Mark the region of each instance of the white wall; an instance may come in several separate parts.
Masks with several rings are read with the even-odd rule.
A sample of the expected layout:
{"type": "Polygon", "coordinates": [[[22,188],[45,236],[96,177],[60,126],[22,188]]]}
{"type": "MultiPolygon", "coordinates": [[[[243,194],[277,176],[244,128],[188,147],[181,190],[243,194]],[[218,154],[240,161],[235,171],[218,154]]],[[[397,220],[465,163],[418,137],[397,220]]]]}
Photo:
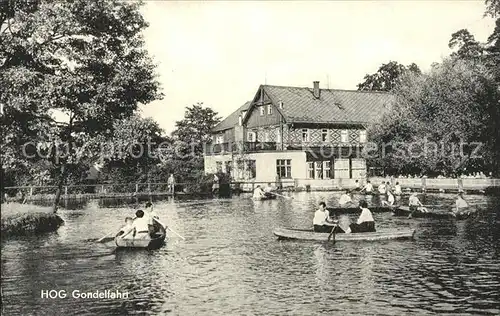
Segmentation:
{"type": "Polygon", "coordinates": [[[305,152],[299,151],[283,151],[281,152],[271,152],[253,153],[247,155],[248,159],[252,159],[256,161],[256,182],[274,182],[276,178],[276,160],[281,159],[291,159],[291,170],[292,178],[305,178],[307,170],[306,161],[306,156],[305,152]]]}

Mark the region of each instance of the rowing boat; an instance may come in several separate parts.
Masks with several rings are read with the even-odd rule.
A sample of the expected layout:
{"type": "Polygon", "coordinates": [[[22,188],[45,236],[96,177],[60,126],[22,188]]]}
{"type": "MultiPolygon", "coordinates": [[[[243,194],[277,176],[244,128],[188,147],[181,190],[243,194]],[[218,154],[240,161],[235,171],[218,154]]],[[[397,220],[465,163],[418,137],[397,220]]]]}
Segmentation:
{"type": "MultiPolygon", "coordinates": [[[[361,209],[357,206],[350,206],[348,207],[329,207],[327,208],[330,213],[331,217],[332,216],[339,214],[351,214],[356,213],[356,214],[361,212],[361,209]]],[[[371,212],[379,213],[382,212],[388,212],[392,211],[399,206],[391,206],[393,207],[385,206],[377,206],[375,207],[368,207],[371,212]]]]}
{"type": "Polygon", "coordinates": [[[271,194],[267,195],[258,197],[252,197],[253,200],[260,201],[276,199],[277,195],[271,194]]]}
{"type": "MultiPolygon", "coordinates": [[[[439,210],[430,209],[426,212],[423,211],[422,208],[418,208],[417,210],[413,212],[412,217],[419,218],[454,218],[460,220],[468,218],[475,211],[469,209],[455,214],[450,210],[443,210],[439,211],[439,210]]],[[[411,212],[408,206],[401,206],[393,209],[393,216],[410,216],[411,212]]]]}
{"type": "Polygon", "coordinates": [[[161,247],[164,243],[166,236],[166,232],[165,227],[156,221],[154,221],[154,225],[156,232],[153,238],[138,239],[130,238],[122,238],[117,235],[115,238],[115,243],[118,248],[136,248],[153,249],[157,249],[161,247]]]}
{"type": "MultiPolygon", "coordinates": [[[[388,240],[413,239],[416,230],[409,229],[393,230],[388,230],[365,233],[352,233],[348,234],[344,233],[335,234],[335,241],[369,241],[388,240]]],[[[316,241],[328,241],[329,233],[319,233],[315,232],[311,229],[299,229],[279,228],[274,231],[274,235],[278,237],[281,240],[293,240],[316,241]]]]}

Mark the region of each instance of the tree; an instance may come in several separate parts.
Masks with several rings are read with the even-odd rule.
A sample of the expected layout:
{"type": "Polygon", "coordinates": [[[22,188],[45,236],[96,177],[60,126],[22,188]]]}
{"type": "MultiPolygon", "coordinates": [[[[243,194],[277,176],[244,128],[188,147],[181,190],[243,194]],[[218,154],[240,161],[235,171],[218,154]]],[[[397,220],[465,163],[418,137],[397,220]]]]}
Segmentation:
{"type": "Polygon", "coordinates": [[[132,182],[147,182],[155,178],[155,167],[161,162],[162,156],[162,150],[167,150],[170,146],[171,142],[168,137],[163,136],[163,131],[159,126],[157,122],[150,118],[143,118],[137,114],[120,121],[115,121],[112,139],[101,147],[101,161],[103,167],[101,172],[106,180],[109,180],[114,183],[132,182]]]}
{"type": "Polygon", "coordinates": [[[448,59],[436,66],[428,73],[420,75],[407,73],[393,90],[395,97],[395,103],[391,111],[385,115],[382,121],[371,128],[372,140],[379,144],[385,144],[385,156],[372,159],[373,164],[387,168],[394,173],[423,173],[434,176],[444,171],[447,175],[460,173],[466,168],[470,171],[489,171],[498,172],[500,156],[500,132],[494,123],[500,120],[500,110],[498,106],[500,95],[493,77],[488,69],[481,63],[473,61],[448,59]]]}
{"type": "MultiPolygon", "coordinates": [[[[66,152],[60,157],[52,155],[48,158],[57,172],[57,190],[54,206],[55,211],[59,202],[62,188],[72,167],[82,163],[88,164],[95,160],[93,146],[112,135],[115,120],[132,116],[139,103],[146,104],[161,97],[155,73],[155,67],[144,48],[144,41],[140,33],[148,26],[139,11],[141,3],[133,1],[103,0],[91,1],[82,0],[66,1],[14,1],[2,2],[0,13],[0,82],[0,103],[4,104],[4,114],[14,117],[24,116],[31,124],[15,130],[16,138],[34,139],[33,134],[38,135],[36,141],[48,142],[53,153],[66,152]],[[55,120],[54,111],[65,116],[65,120],[55,120]]],[[[6,146],[13,142],[5,142],[6,146]]]]}
{"type": "Polygon", "coordinates": [[[392,90],[402,75],[403,74],[408,71],[419,74],[421,72],[418,66],[414,63],[407,66],[400,64],[395,61],[391,61],[386,64],[382,64],[376,73],[369,75],[370,74],[365,75],[363,83],[357,84],[358,90],[367,90],[384,91],[388,91],[392,90]]]}
{"type": "Polygon", "coordinates": [[[500,15],[500,0],[485,0],[486,7],[485,16],[498,17],[496,16],[500,15]]]}
{"type": "Polygon", "coordinates": [[[184,119],[176,122],[176,129],[172,132],[173,146],[171,149],[171,155],[172,159],[168,160],[166,164],[170,165],[170,169],[180,173],[186,179],[192,180],[198,178],[203,174],[204,166],[203,156],[205,143],[206,144],[211,142],[211,128],[215,126],[221,119],[215,111],[208,107],[203,107],[203,103],[198,103],[190,107],[187,107],[185,112],[184,119]]]}
{"type": "Polygon", "coordinates": [[[482,57],[483,52],[483,47],[479,42],[475,40],[474,36],[466,29],[462,29],[454,33],[453,33],[449,42],[449,46],[451,49],[455,49],[457,50],[450,55],[454,58],[471,59],[482,57]]]}

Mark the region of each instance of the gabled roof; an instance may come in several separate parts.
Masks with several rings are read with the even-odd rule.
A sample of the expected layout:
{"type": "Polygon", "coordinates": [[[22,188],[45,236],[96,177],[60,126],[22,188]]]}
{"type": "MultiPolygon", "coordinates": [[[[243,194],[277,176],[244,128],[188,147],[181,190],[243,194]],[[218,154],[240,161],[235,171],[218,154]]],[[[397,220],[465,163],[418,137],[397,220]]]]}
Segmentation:
{"type": "Polygon", "coordinates": [[[305,87],[295,87],[264,85],[262,87],[274,104],[278,106],[279,102],[283,102],[283,108],[280,112],[284,114],[286,123],[338,123],[367,124],[379,121],[384,112],[389,109],[394,98],[390,93],[384,92],[328,89],[320,89],[320,98],[316,99],[313,94],[313,89],[305,87]]]}
{"type": "Polygon", "coordinates": [[[234,112],[227,117],[222,121],[212,128],[212,132],[218,132],[232,128],[238,124],[239,124],[239,117],[242,111],[246,110],[250,107],[251,101],[247,101],[246,103],[241,106],[234,112]]]}

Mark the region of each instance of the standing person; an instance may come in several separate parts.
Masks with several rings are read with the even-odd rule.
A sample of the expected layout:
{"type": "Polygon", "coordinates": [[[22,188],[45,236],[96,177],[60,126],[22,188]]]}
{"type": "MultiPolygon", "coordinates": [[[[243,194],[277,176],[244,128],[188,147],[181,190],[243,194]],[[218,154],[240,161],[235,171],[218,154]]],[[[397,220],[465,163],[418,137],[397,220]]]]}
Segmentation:
{"type": "Polygon", "coordinates": [[[280,191],[282,190],[282,187],[281,178],[278,172],[276,175],[275,181],[276,183],[276,189],[280,191]]]}
{"type": "Polygon", "coordinates": [[[314,232],[323,233],[331,233],[333,229],[334,233],[345,233],[337,224],[338,221],[333,221],[330,217],[329,211],[326,208],[325,202],[320,202],[318,210],[314,214],[313,222],[314,232]]]}
{"type": "Polygon", "coordinates": [[[219,190],[219,179],[217,175],[218,174],[214,174],[213,180],[212,191],[214,193],[217,191],[215,190],[219,190]]]}
{"type": "Polygon", "coordinates": [[[350,232],[352,233],[371,232],[375,232],[375,225],[373,217],[371,212],[367,207],[367,202],[363,200],[361,200],[359,206],[361,210],[361,213],[356,223],[351,224],[350,227],[350,232]]]}
{"type": "Polygon", "coordinates": [[[170,174],[170,175],[167,182],[168,184],[168,191],[171,195],[172,194],[175,192],[175,179],[173,174],[170,174]]]}

